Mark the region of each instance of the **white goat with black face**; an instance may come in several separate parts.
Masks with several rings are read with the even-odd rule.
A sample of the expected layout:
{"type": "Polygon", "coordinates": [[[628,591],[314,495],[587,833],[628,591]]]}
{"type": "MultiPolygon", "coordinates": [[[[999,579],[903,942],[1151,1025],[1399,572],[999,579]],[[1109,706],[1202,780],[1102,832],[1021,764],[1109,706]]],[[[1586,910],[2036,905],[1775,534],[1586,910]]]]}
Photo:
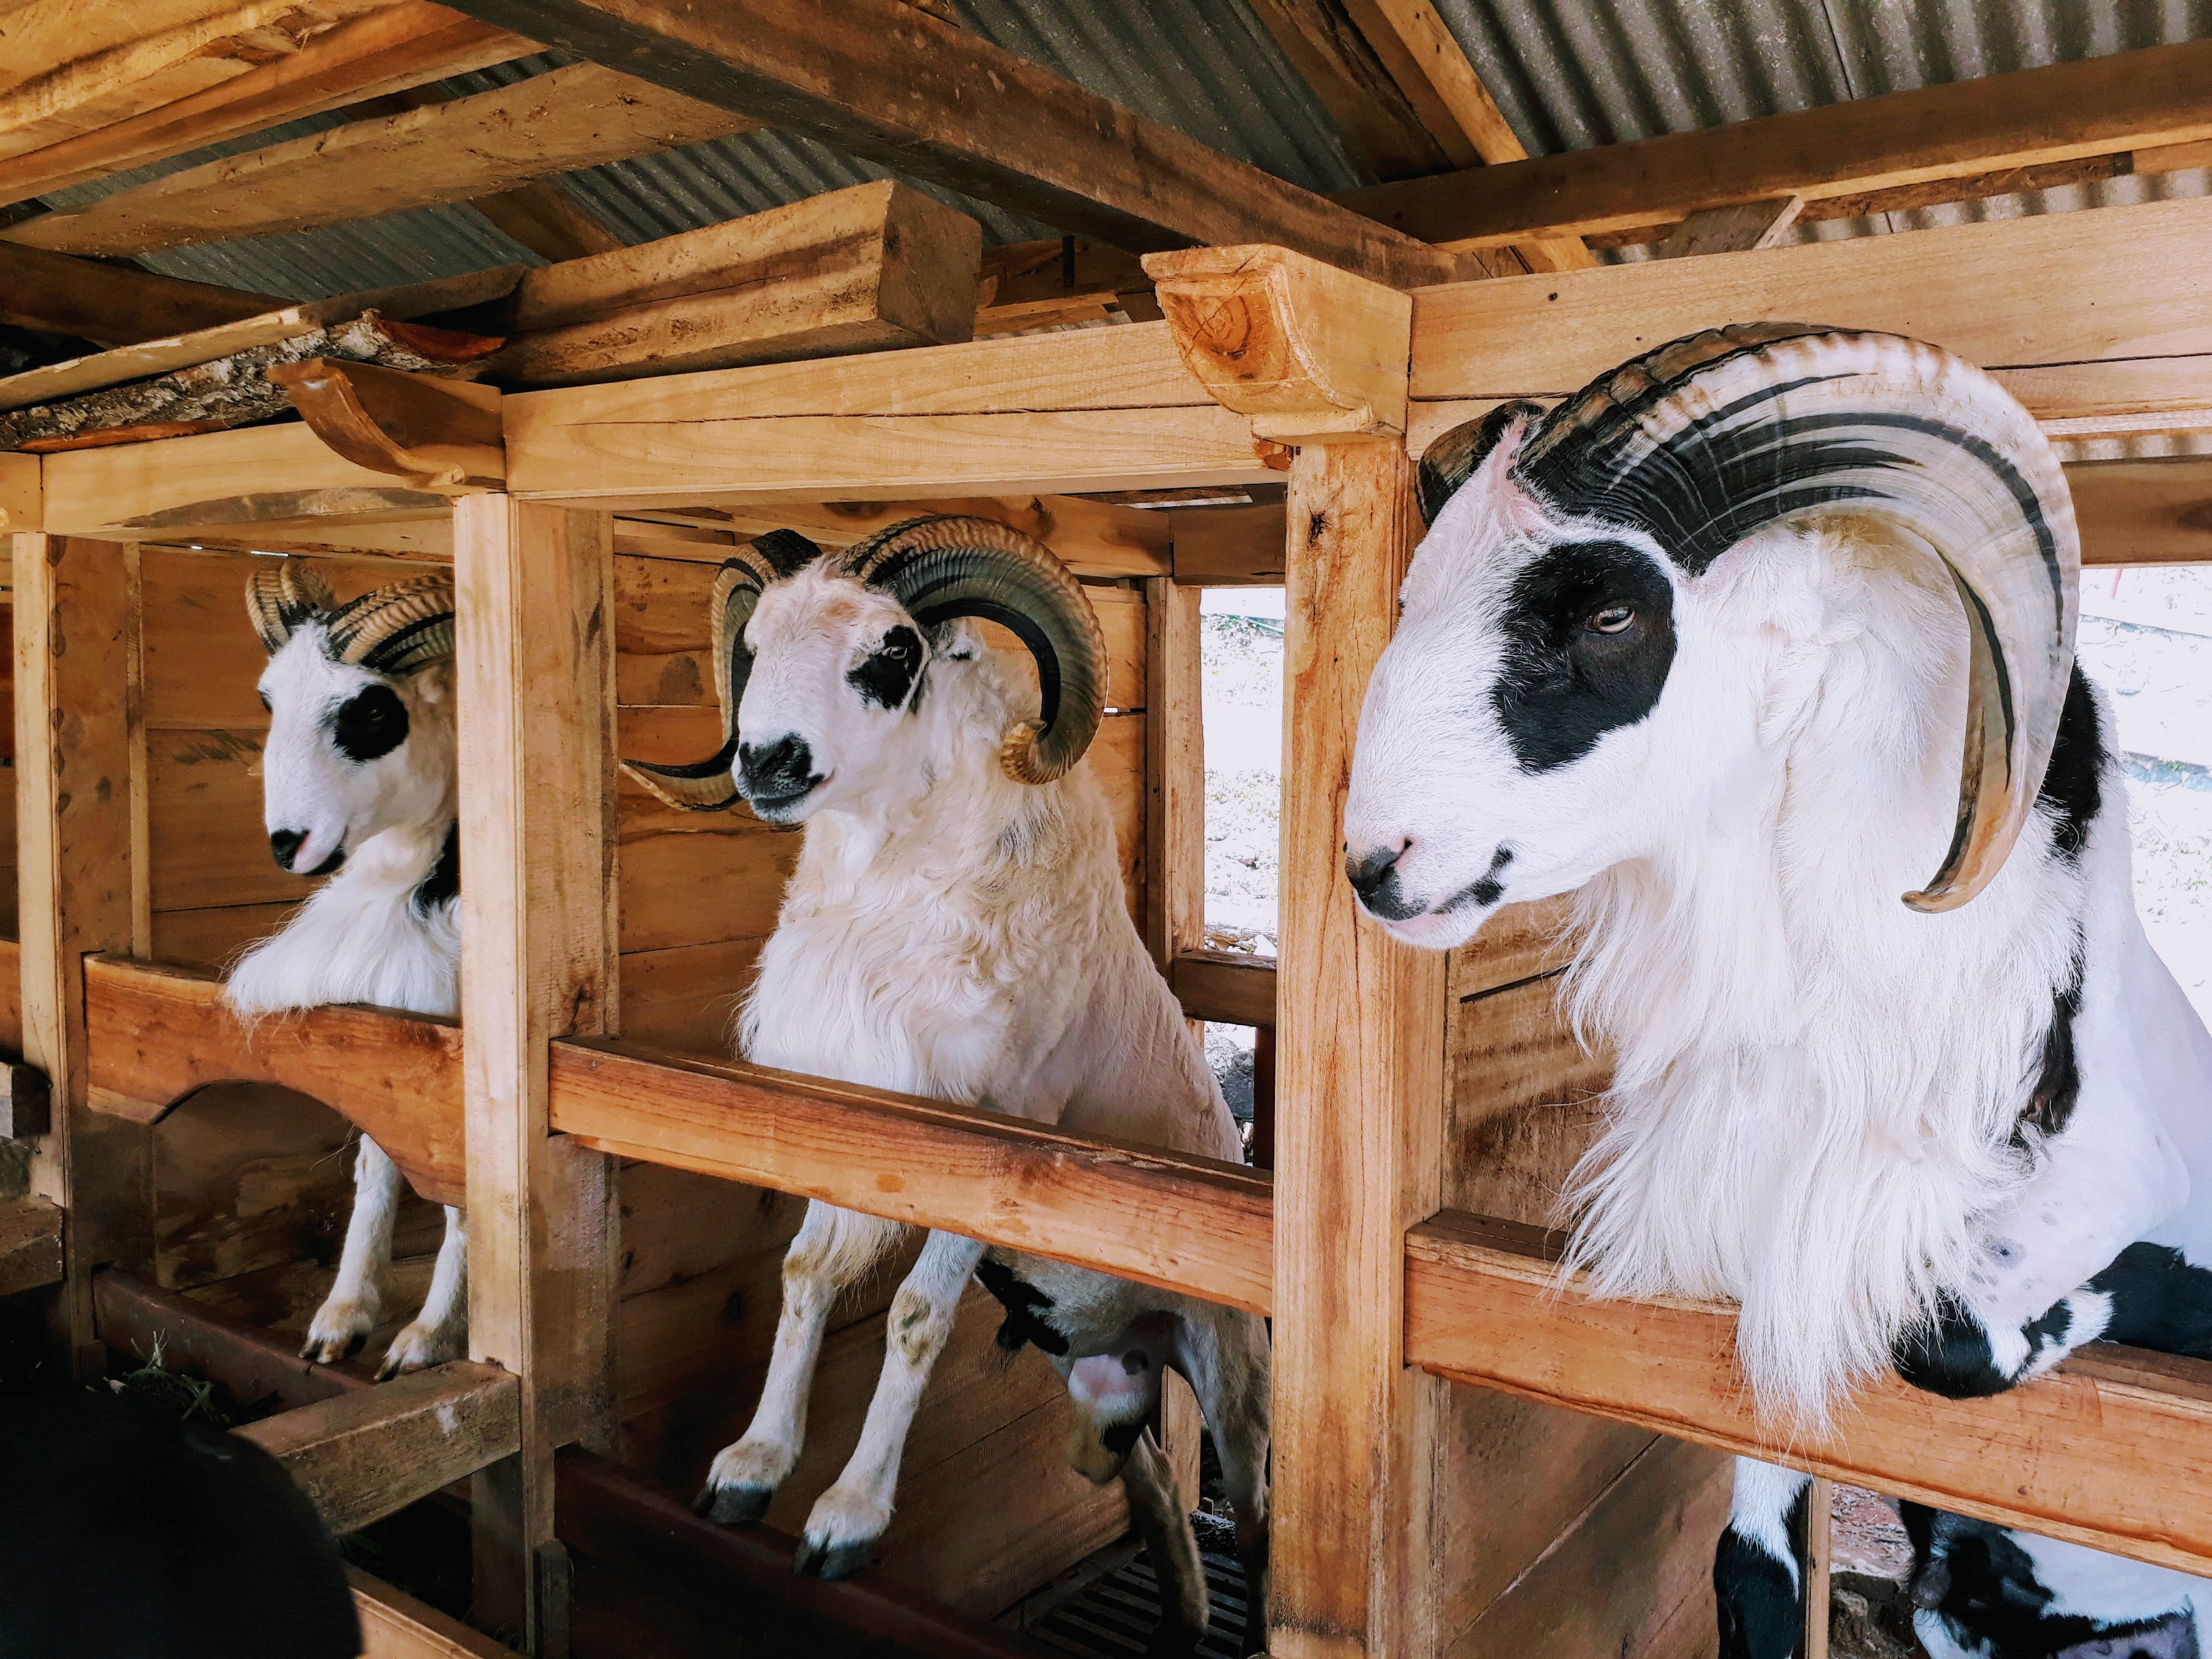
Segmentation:
{"type": "MultiPolygon", "coordinates": [[[[739,1024],[748,1060],[1230,1161],[1242,1158],[1237,1131],[1179,1009],[1127,916],[1108,806],[1080,758],[1100,724],[1107,679],[1103,637],[1084,591],[1045,548],[988,520],[927,518],[890,528],[847,553],[827,557],[789,532],[763,538],[724,567],[714,608],[726,743],[696,767],[630,769],[667,801],[708,811],[744,797],[769,822],[807,824],[805,843],[739,1024]],[[964,617],[989,617],[1018,633],[1038,664],[1042,708],[980,643],[964,617]]],[[[899,1456],[918,1401],[971,1273],[1006,1306],[1001,1346],[1036,1342],[1063,1376],[1074,1413],[1070,1462],[1094,1482],[1120,1477],[1165,1586],[1170,1637],[1194,1638],[1207,1624],[1207,1595],[1189,1523],[1147,1427],[1166,1367],[1189,1378],[1215,1436],[1255,1608],[1265,1604],[1268,1350],[1263,1322],[1248,1314],[934,1231],[891,1303],[885,1364],[856,1451],[805,1527],[801,1570],[836,1577],[862,1564],[891,1517],[899,1456]]],[[[763,1396],[748,1434],[716,1457],[699,1506],[723,1522],[759,1517],[799,1456],[812,1373],[833,1302],[908,1232],[901,1224],[813,1202],[785,1261],[783,1307],[763,1396]]]]}
{"type": "MultiPolygon", "coordinates": [[[[287,560],[248,582],[248,611],[270,659],[258,685],[272,719],[263,753],[265,821],[274,859],[284,869],[331,877],[276,934],[253,945],[230,972],[225,996],[241,1015],[258,1016],[326,1004],[364,1003],[441,1016],[458,1013],[459,955],[453,580],[443,573],[406,580],[340,605],[315,573],[287,560]]],[[[325,1364],[357,1350],[376,1322],[403,1178],[388,1155],[363,1135],[356,1164],[356,1197],[333,1287],[313,1319],[301,1355],[325,1364]]],[[[384,1377],[464,1357],[467,1347],[465,1214],[452,1206],[422,1311],[394,1338],[379,1371],[384,1377]]]]}
{"type": "MultiPolygon", "coordinates": [[[[1979,370],[1934,348],[1888,336],[1776,325],[1729,328],[1674,343],[1614,371],[1554,411],[1510,404],[1439,441],[1421,467],[1429,532],[1404,583],[1403,619],[1368,689],[1346,816],[1348,875],[1368,910],[1402,939],[1441,949],[1468,940],[1501,904],[1576,890],[1579,951],[1564,994],[1581,1028],[1618,1056],[1601,1139],[1577,1174],[1573,1250],[1601,1294],[1725,1296],[1741,1303],[1738,1352],[1756,1399],[1777,1421],[1817,1422],[1852,1382],[1892,1363],[1915,1384],[1954,1395],[2001,1391],[2100,1335],[2173,1352],[2212,1350],[2212,1042],[2145,939],[2132,907],[2124,785],[2096,696],[2072,664],[2079,551],[2064,479],[2033,419],[1979,370]]],[[[2212,1601],[2203,1582],[1953,1517],[1917,1513],[1919,1632],[1932,1654],[2044,1655],[2129,1630],[2159,1654],[2191,1652],[2212,1601]]],[[[1745,1462],[1716,1570],[1726,1653],[1778,1659],[1797,1643],[1805,1477],[1745,1462]]]]}

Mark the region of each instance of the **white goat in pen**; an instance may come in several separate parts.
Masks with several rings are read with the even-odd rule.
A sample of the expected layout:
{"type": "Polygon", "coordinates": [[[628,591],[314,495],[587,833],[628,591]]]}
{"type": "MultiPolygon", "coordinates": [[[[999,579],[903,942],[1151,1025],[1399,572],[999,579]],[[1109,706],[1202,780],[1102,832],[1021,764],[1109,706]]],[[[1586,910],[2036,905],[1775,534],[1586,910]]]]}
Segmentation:
{"type": "MultiPolygon", "coordinates": [[[[786,531],[760,539],[724,566],[712,611],[726,742],[716,757],[691,767],[629,769],[671,804],[714,811],[744,796],[768,822],[807,824],[805,845],[739,1022],[740,1048],[750,1061],[988,1109],[1044,1123],[1238,1162],[1237,1130],[1175,1001],[1127,916],[1108,806],[1080,758],[1098,728],[1107,688],[1103,636],[1085,592],[1046,548],[989,520],[932,517],[896,526],[836,556],[786,531]],[[988,617],[1018,634],[1038,664],[1041,708],[960,618],[988,617]]],[[[1255,1610],[1265,1605],[1268,1349],[1257,1316],[934,1231],[892,1301],[884,1367],[852,1460],[811,1512],[800,1569],[836,1577],[862,1564],[890,1519],[900,1454],[920,1397],[971,1273],[1006,1306],[1001,1346],[1036,1342],[1063,1376],[1074,1413],[1070,1462],[1094,1482],[1120,1477],[1163,1583],[1168,1638],[1194,1638],[1207,1626],[1207,1595],[1189,1522],[1147,1428],[1167,1366],[1191,1381],[1215,1437],[1255,1610]]],[[[762,1401],[748,1433],[717,1456],[698,1504],[722,1522],[758,1518],[797,1461],[812,1374],[832,1304],[908,1232],[899,1224],[813,1202],[785,1261],[783,1306],[762,1401]]]]}
{"type": "MultiPolygon", "coordinates": [[[[1624,365],[1553,411],[1511,404],[1437,441],[1421,466],[1427,535],[1403,586],[1403,619],[1368,689],[1346,816],[1347,872],[1365,908],[1401,939],[1437,949],[1464,943],[1501,904],[1575,891],[1579,949],[1565,994],[1581,1029],[1617,1055],[1601,1138],[1576,1176],[1571,1256],[1602,1294],[1730,1296],[1742,1304],[1737,1351],[1755,1397],[1777,1425],[1818,1422],[1851,1383],[1893,1363],[1915,1385],[1960,1396],[2006,1389],[2100,1336],[2177,1352],[2212,1353],[2212,1042],[2146,939],[2133,909],[2125,792],[2107,718],[2073,660],[2079,549],[2066,483],[2035,422],[1981,371],[1933,347],[1883,335],[1771,324],[1700,333],[1624,365]]],[[[1918,1634],[1934,1656],[2197,1655],[2212,1603],[2205,1581],[1908,1505],[1918,1634]]],[[[1795,1652],[1802,1626],[1806,1477],[1744,1461],[1716,1565],[1724,1653],[1771,1659],[1795,1652]]]]}
{"type": "MultiPolygon", "coordinates": [[[[270,659],[258,685],[271,720],[263,756],[265,820],[273,855],[283,869],[331,877],[276,933],[254,945],[231,970],[225,994],[232,1007],[248,1018],[332,1003],[366,1003],[429,1014],[458,1013],[459,955],[453,580],[444,573],[413,577],[339,605],[317,574],[289,560],[255,573],[247,587],[248,612],[270,659]]],[[[334,1285],[312,1320],[301,1355],[325,1364],[357,1350],[376,1323],[403,1178],[387,1155],[363,1135],[356,1165],[356,1195],[334,1285]]],[[[463,1212],[451,1206],[424,1308],[394,1339],[379,1369],[383,1377],[465,1357],[466,1245],[463,1212]]]]}

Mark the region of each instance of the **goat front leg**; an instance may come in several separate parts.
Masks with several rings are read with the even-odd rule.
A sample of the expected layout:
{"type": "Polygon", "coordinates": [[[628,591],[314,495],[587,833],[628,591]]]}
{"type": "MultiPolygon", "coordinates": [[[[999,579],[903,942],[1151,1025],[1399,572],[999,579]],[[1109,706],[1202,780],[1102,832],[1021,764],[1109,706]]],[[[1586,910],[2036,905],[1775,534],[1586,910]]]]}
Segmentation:
{"type": "Polygon", "coordinates": [[[1240,1563],[1246,1588],[1246,1626],[1240,1653],[1255,1656],[1267,1650],[1270,1537],[1271,1349],[1266,1322],[1255,1315],[1208,1305],[1186,1310],[1181,1323],[1180,1365],[1196,1393],[1218,1457],[1224,1491],[1232,1510],[1240,1563]]]}
{"type": "Polygon", "coordinates": [[[766,1512],[778,1487],[794,1467],[804,1440],[808,1399],[826,1325],[839,1293],[860,1279],[906,1231],[901,1224],[812,1200],[784,1261],[782,1304],[763,1395],[745,1436],[718,1453],[693,1509],[722,1525],[757,1520],[766,1512]]]}
{"type": "Polygon", "coordinates": [[[890,1520],[901,1455],[923,1389],[952,1328],[958,1304],[986,1246],[951,1233],[933,1232],[889,1309],[885,1360],[857,1446],[837,1482],[821,1496],[810,1516],[797,1561],[798,1571],[826,1578],[842,1577],[864,1564],[890,1520]]]}
{"type": "Polygon", "coordinates": [[[1742,1457],[1736,1459],[1731,1514],[1719,1541],[1713,1572],[1717,1611],[1720,1659],[1794,1659],[1801,1653],[1806,1622],[1805,1596],[1809,1557],[1810,1476],[1742,1457]]]}
{"type": "Polygon", "coordinates": [[[1149,1556],[1162,1589],[1163,1619],[1146,1651],[1163,1656],[1194,1653],[1209,1628],[1211,1608],[1204,1567],[1190,1518],[1182,1506],[1170,1466],[1148,1427],[1140,1426],[1120,1473],[1128,1503],[1131,1521],[1149,1556]]]}
{"type": "Polygon", "coordinates": [[[380,1277],[391,1256],[392,1229],[404,1182],[399,1170],[380,1147],[365,1135],[359,1139],[355,1175],[356,1192],[334,1284],[312,1319],[300,1356],[316,1363],[331,1364],[359,1350],[377,1322],[381,1305],[380,1277]]]}
{"type": "Polygon", "coordinates": [[[396,1335],[379,1368],[379,1381],[465,1358],[467,1349],[466,1212],[454,1206],[445,1207],[446,1227],[425,1303],[416,1318],[396,1335]]]}

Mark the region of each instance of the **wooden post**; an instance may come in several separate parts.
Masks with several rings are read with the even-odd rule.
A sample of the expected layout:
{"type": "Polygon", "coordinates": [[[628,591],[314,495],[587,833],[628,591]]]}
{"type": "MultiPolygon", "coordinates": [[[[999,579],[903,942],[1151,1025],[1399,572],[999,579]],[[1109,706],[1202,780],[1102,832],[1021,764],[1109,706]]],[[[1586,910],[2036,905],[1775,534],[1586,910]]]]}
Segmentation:
{"type": "Polygon", "coordinates": [[[54,1321],[79,1374],[96,1373],[101,1364],[89,1296],[92,1270],[107,1262],[136,1264],[151,1250],[150,1141],[143,1127],[92,1112],[88,1103],[82,959],[86,952],[131,949],[133,880],[130,730],[134,668],[135,549],[123,544],[27,533],[13,538],[21,992],[24,1056],[51,1081],[51,1132],[40,1138],[32,1165],[32,1190],[64,1208],[67,1271],[54,1321]]]}
{"type": "Polygon", "coordinates": [[[493,493],[456,503],[465,1062],[471,1356],[520,1376],[520,1452],[476,1477],[474,1497],[478,1619],[522,1626],[532,1653],[566,1653],[566,1558],[553,1534],[553,1453],[564,1443],[610,1444],[612,1387],[609,1337],[617,1231],[611,1162],[549,1132],[548,1070],[552,1038],[613,1031],[615,972],[611,524],[605,515],[526,504],[493,493]]]}
{"type": "Polygon", "coordinates": [[[1223,405],[1252,416],[1255,439],[1299,446],[1290,474],[1286,589],[1285,789],[1277,1028],[1272,1654],[1278,1659],[1425,1658],[1437,1649],[1430,1486],[1442,1423],[1443,1388],[1403,1364],[1404,1233],[1441,1201],[1446,958],[1397,945],[1359,916],[1341,870],[1341,818],[1362,696],[1396,617],[1396,591],[1419,532],[1404,434],[1411,324],[1409,297],[1279,249],[1237,247],[1154,255],[1145,260],[1187,365],[1223,405]]]}

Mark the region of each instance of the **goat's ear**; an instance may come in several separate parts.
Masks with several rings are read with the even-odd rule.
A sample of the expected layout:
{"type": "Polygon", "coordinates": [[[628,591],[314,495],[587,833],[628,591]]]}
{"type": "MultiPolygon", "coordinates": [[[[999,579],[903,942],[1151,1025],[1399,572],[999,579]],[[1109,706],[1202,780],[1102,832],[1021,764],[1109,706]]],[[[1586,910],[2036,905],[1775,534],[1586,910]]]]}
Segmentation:
{"type": "Polygon", "coordinates": [[[1424,525],[1432,525],[1449,501],[1480,471],[1494,462],[1494,470],[1500,472],[1510,466],[1515,452],[1544,411],[1541,406],[1524,399],[1499,404],[1478,419],[1451,428],[1431,444],[1422,456],[1418,471],[1419,504],[1424,525]]]}

